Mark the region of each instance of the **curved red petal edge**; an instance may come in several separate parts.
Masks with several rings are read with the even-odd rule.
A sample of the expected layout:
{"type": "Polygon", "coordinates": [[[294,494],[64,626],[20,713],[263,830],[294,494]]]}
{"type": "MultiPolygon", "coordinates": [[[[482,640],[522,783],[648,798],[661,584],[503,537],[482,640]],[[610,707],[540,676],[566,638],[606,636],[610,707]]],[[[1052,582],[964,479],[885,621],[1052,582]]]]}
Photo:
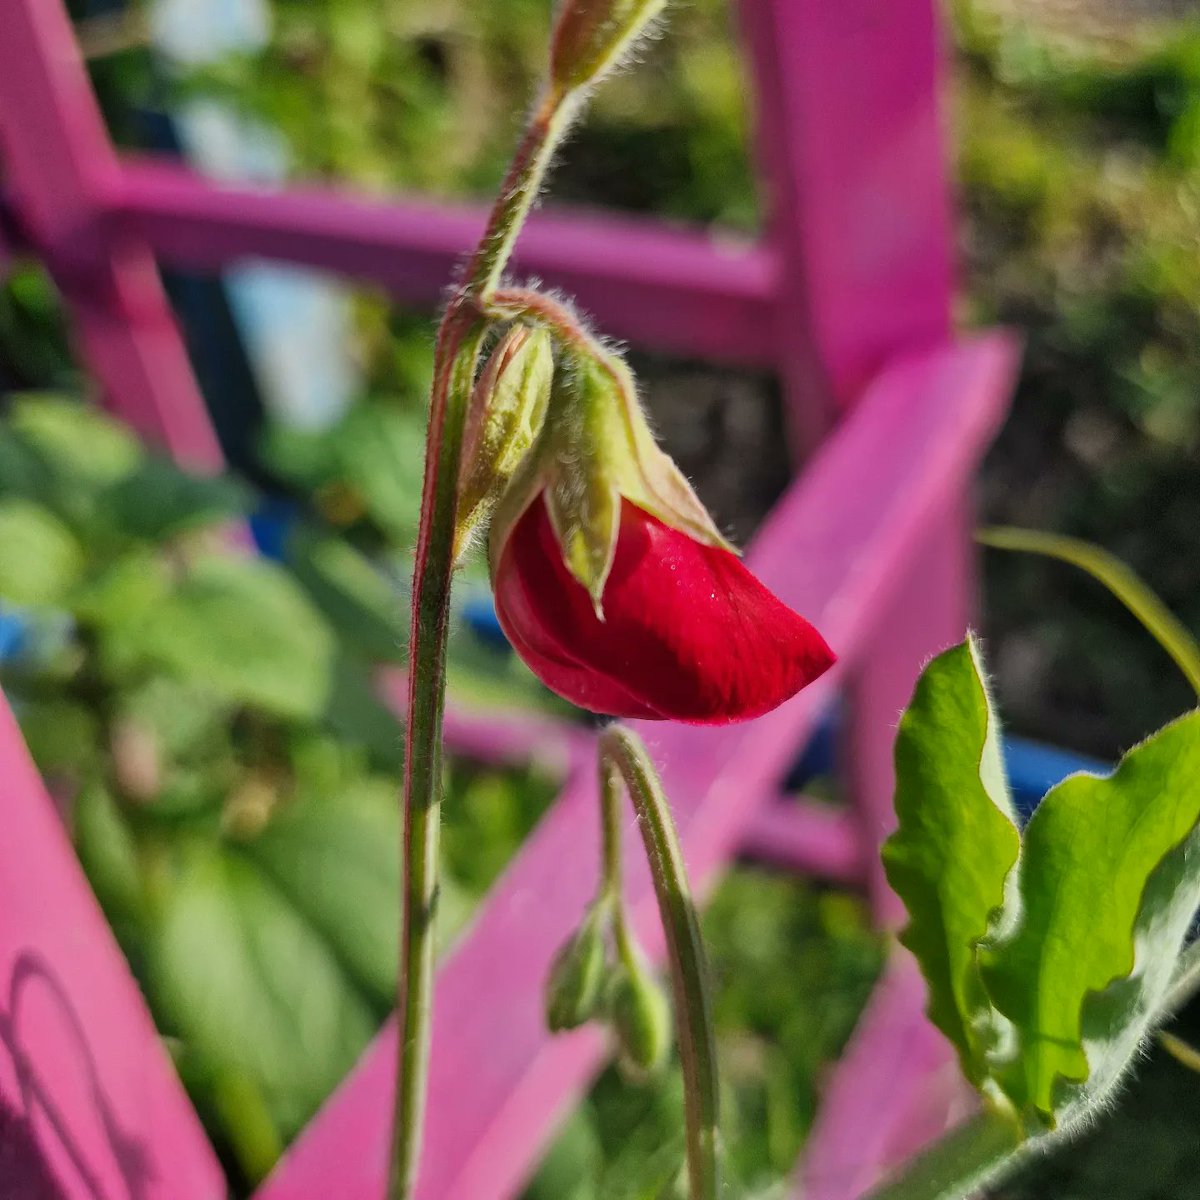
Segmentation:
{"type": "Polygon", "coordinates": [[[722,724],[758,717],[778,706],[830,669],[836,657],[816,629],[777,598],[731,552],[699,542],[624,500],[613,568],[603,594],[604,620],[598,619],[585,589],[567,571],[542,500],[530,504],[511,530],[500,555],[494,581],[498,619],[520,656],[550,689],[587,710],[614,716],[666,719],[699,724],[722,724]]]}

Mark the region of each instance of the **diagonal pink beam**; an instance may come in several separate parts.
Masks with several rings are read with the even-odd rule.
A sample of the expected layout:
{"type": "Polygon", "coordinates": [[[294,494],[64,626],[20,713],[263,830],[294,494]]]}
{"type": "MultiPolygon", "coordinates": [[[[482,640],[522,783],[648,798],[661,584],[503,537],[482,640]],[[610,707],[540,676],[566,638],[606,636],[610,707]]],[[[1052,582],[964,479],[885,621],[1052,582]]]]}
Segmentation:
{"type": "Polygon", "coordinates": [[[145,245],[126,236],[111,240],[101,234],[102,197],[111,194],[118,176],[117,161],[101,118],[61,0],[5,0],[0,28],[0,144],[4,180],[22,224],[21,233],[48,262],[68,308],[83,359],[113,411],[187,465],[205,471],[219,469],[222,457],[153,261],[145,245]]]}
{"type": "Polygon", "coordinates": [[[0,1195],[61,1200],[220,1200],[226,1193],[221,1170],[168,1059],[126,963],[82,873],[60,817],[30,759],[9,708],[0,693],[0,1121],[5,1177],[0,1179],[0,1195]]]}
{"type": "MultiPolygon", "coordinates": [[[[601,1062],[603,1041],[592,1031],[551,1039],[541,1026],[540,993],[547,964],[589,900],[596,878],[597,839],[594,784],[589,770],[580,770],[495,888],[477,920],[440,969],[436,989],[429,1118],[418,1194],[422,1200],[501,1200],[521,1185],[549,1132],[601,1062]]],[[[764,526],[750,559],[767,584],[816,622],[845,661],[851,664],[903,568],[906,556],[942,505],[957,499],[1005,407],[1016,352],[1008,337],[994,335],[906,359],[882,374],[830,439],[764,526]]],[[[760,721],[717,730],[655,725],[642,726],[674,804],[690,871],[701,888],[710,883],[757,811],[775,796],[779,778],[818,716],[834,682],[827,679],[760,721]]],[[[258,1200],[378,1200],[383,1188],[394,1063],[394,1026],[389,1023],[349,1078],[258,1193],[258,1200]]],[[[662,948],[645,868],[633,870],[629,888],[638,930],[652,950],[662,948]]],[[[626,826],[633,864],[634,830],[626,826]]]]}
{"type": "MultiPolygon", "coordinates": [[[[463,256],[481,236],[485,213],[480,209],[409,200],[375,200],[317,188],[276,189],[209,183],[173,164],[150,160],[124,162],[108,193],[109,219],[114,229],[145,241],[166,261],[212,270],[243,257],[273,258],[324,269],[383,285],[397,299],[427,304],[439,301],[463,256]]],[[[754,365],[772,365],[785,350],[776,341],[773,307],[777,274],[774,256],[762,248],[644,220],[550,210],[536,214],[522,234],[513,263],[516,270],[567,290],[604,331],[653,348],[754,365]]]]}

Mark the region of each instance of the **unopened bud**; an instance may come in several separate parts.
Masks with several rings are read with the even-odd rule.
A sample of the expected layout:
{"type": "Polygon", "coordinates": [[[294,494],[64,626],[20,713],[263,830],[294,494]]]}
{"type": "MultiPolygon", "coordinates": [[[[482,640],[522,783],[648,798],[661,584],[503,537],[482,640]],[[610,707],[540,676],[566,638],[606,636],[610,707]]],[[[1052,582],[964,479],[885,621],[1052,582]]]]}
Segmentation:
{"type": "Polygon", "coordinates": [[[617,977],[610,998],[610,1015],[618,1049],[618,1064],[627,1075],[635,1079],[644,1078],[657,1072],[665,1061],[671,1037],[670,1007],[666,996],[648,969],[640,967],[635,970],[622,970],[617,977]]]}
{"type": "Polygon", "coordinates": [[[665,7],[665,0],[564,0],[552,33],[550,71],[552,82],[565,91],[591,84],[618,62],[665,7]]]}
{"type": "Polygon", "coordinates": [[[605,969],[605,946],[606,922],[599,907],[593,906],[577,931],[560,949],[552,964],[545,991],[545,1007],[547,1026],[552,1033],[578,1028],[594,1016],[599,1006],[605,969]]]}
{"type": "Polygon", "coordinates": [[[552,342],[548,331],[520,324],[512,326],[496,345],[473,390],[463,437],[455,544],[455,558],[464,551],[477,529],[486,519],[537,436],[545,416],[553,370],[552,342]]]}

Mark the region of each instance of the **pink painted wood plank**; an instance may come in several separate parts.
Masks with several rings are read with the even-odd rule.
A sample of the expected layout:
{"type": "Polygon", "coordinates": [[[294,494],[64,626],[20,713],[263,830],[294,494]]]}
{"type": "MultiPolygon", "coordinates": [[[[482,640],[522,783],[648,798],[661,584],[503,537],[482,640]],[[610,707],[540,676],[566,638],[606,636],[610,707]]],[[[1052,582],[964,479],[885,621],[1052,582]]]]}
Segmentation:
{"type": "Polygon", "coordinates": [[[847,1048],[824,1087],[818,1117],[811,1132],[796,1183],[795,1200],[860,1200],[892,1169],[971,1113],[975,1100],[958,1067],[952,1048],[924,1016],[925,987],[911,955],[897,947],[847,1048]]]}
{"type": "Polygon", "coordinates": [[[127,966],[80,869],[57,812],[27,754],[11,712],[0,693],[0,1139],[0,1158],[9,1173],[0,1180],[0,1195],[31,1200],[223,1200],[226,1192],[222,1173],[164,1051],[127,966]]]}
{"type": "MultiPolygon", "coordinates": [[[[595,733],[576,723],[536,713],[470,707],[449,696],[444,720],[444,743],[449,750],[485,763],[521,764],[535,762],[564,777],[579,763],[592,761],[595,751],[595,733]]],[[[378,677],[380,694],[399,719],[403,718],[407,700],[407,674],[401,667],[382,670],[378,677]]]]}
{"type": "Polygon", "coordinates": [[[799,797],[785,797],[766,805],[751,818],[738,844],[738,855],[760,862],[829,881],[851,886],[862,886],[866,876],[862,839],[858,823],[852,813],[799,797]]]}
{"type": "MultiPolygon", "coordinates": [[[[115,226],[149,243],[167,261],[213,269],[240,258],[265,257],[300,263],[381,284],[399,299],[431,304],[440,301],[457,265],[482,233],[485,213],[481,209],[410,200],[376,200],[312,188],[273,189],[208,183],[174,165],[146,159],[125,164],[109,201],[115,226]]],[[[552,211],[535,214],[518,243],[513,268],[570,292],[607,333],[664,350],[757,365],[771,364],[779,354],[771,313],[778,280],[774,256],[754,246],[638,219],[552,211]]]]}
{"type": "MultiPolygon", "coordinates": [[[[429,1119],[418,1193],[422,1200],[499,1200],[517,1189],[551,1129],[599,1063],[603,1043],[592,1031],[552,1039],[543,1031],[540,1008],[541,983],[550,957],[578,918],[595,884],[597,845],[594,783],[589,769],[572,780],[489,897],[474,925],[441,966],[436,984],[429,1119]]],[[[751,553],[751,563],[770,587],[817,623],[848,666],[855,662],[874,619],[884,610],[908,555],[947,498],[960,491],[1005,408],[1015,349],[1010,338],[996,334],[903,360],[879,378],[768,519],[751,553]]],[[[777,796],[780,778],[829,699],[836,678],[827,678],[760,721],[719,730],[650,724],[641,726],[675,807],[689,869],[702,889],[734,851],[755,812],[777,796]]],[[[383,1184],[394,1055],[394,1026],[389,1023],[351,1076],[258,1193],[259,1200],[376,1200],[383,1184]]],[[[632,870],[629,885],[636,925],[651,949],[662,946],[649,883],[627,824],[632,870]]]]}
{"type": "Polygon", "coordinates": [[[207,471],[220,467],[221,455],[154,264],[145,246],[126,236],[110,239],[100,221],[104,199],[114,188],[119,171],[61,0],[5,0],[0,41],[0,153],[7,193],[18,214],[22,234],[49,265],[66,304],[83,359],[112,410],[188,466],[207,471]]]}
{"type": "Polygon", "coordinates": [[[946,341],[950,331],[951,249],[953,245],[939,107],[939,44],[932,0],[741,0],[740,12],[753,68],[749,78],[757,97],[758,159],[769,192],[771,242],[781,257],[785,289],[777,313],[780,346],[791,347],[783,367],[798,438],[810,447],[833,421],[835,415],[894,354],[946,341]]]}
{"type": "Polygon", "coordinates": [[[877,850],[894,829],[894,740],[899,717],[911,698],[920,671],[934,654],[962,638],[976,614],[971,513],[967,500],[949,495],[913,553],[886,609],[869,634],[869,650],[850,681],[846,746],[848,783],[862,827],[862,840],[868,849],[868,892],[877,924],[885,928],[898,928],[905,919],[905,908],[888,886],[877,850]]]}

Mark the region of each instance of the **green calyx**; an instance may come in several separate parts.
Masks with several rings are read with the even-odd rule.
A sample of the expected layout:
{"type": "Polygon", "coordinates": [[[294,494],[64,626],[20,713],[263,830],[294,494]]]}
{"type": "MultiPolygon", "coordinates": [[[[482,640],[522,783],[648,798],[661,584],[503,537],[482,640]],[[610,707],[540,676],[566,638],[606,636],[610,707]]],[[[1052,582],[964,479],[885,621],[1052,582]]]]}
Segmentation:
{"type": "Polygon", "coordinates": [[[539,438],[496,508],[490,540],[491,567],[494,574],[508,533],[531,503],[543,498],[569,573],[589,592],[598,615],[603,618],[602,594],[614,561],[620,528],[622,500],[627,500],[667,524],[706,544],[733,551],[677,466],[656,444],[640,406],[633,378],[621,358],[595,347],[565,351],[552,384],[549,409],[539,438]]]}
{"type": "Polygon", "coordinates": [[[550,73],[552,82],[564,91],[591,85],[619,62],[665,7],[665,0],[564,0],[555,23],[551,44],[550,73]]]}
{"type": "Polygon", "coordinates": [[[473,389],[464,435],[458,491],[454,554],[457,562],[489,515],[537,438],[546,414],[553,371],[552,339],[546,329],[518,323],[510,327],[497,343],[473,389]]]}

